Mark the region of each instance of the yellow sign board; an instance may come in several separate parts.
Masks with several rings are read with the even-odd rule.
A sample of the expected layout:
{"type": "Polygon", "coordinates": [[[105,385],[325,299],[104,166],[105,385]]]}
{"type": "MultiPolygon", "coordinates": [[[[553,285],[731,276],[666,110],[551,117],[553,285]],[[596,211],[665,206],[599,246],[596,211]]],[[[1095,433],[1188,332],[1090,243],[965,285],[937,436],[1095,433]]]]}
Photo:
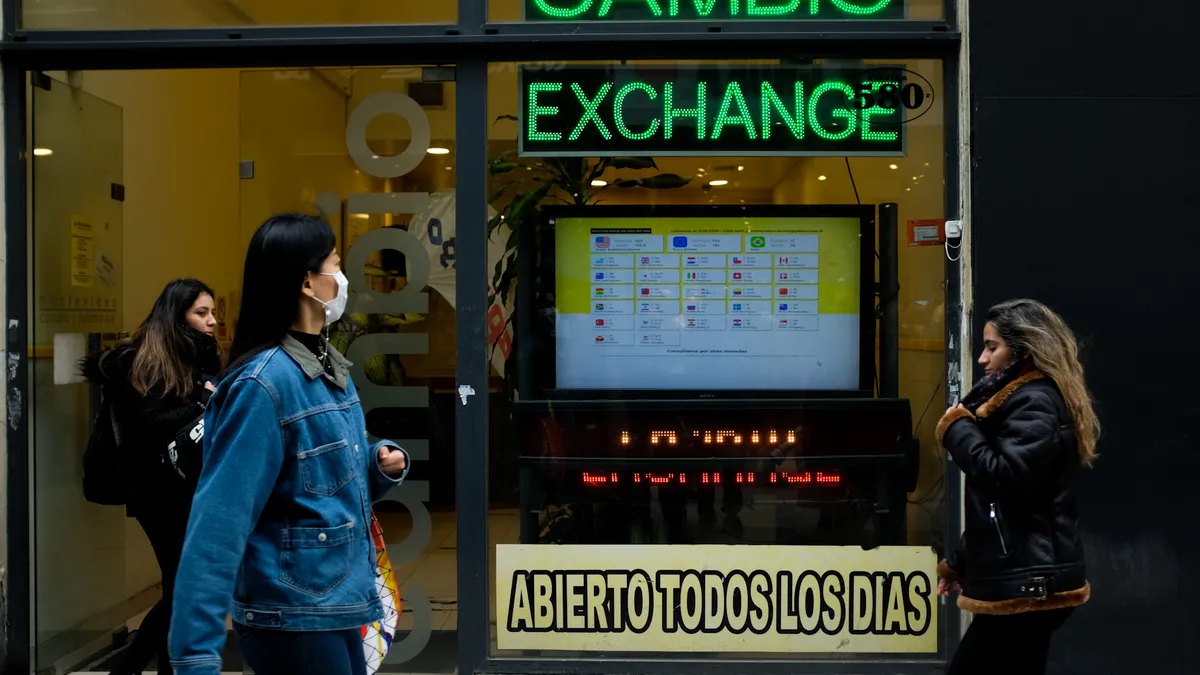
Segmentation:
{"type": "Polygon", "coordinates": [[[870,550],[853,547],[757,546],[642,546],[498,545],[496,568],[498,644],[499,649],[629,652],[936,653],[938,645],[935,557],[928,547],[886,547],[870,550]]]}

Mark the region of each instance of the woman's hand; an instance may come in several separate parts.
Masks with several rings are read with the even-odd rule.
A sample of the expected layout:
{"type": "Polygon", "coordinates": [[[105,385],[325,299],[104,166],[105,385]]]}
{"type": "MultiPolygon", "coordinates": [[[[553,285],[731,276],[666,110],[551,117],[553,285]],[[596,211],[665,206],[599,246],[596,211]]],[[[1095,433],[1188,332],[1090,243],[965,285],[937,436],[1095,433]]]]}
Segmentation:
{"type": "Polygon", "coordinates": [[[204,388],[210,392],[215,392],[215,385],[210,381],[206,381],[204,385],[204,388]]]}
{"type": "Polygon", "coordinates": [[[944,415],[948,415],[955,410],[961,408],[965,409],[965,407],[960,403],[952,406],[947,409],[944,415]]]}
{"type": "Polygon", "coordinates": [[[953,593],[961,592],[961,586],[957,581],[949,579],[945,577],[939,577],[938,584],[937,593],[939,597],[949,597],[953,593]]]}
{"type": "Polygon", "coordinates": [[[380,468],[386,475],[393,476],[403,474],[407,467],[406,460],[406,453],[399,448],[394,446],[384,445],[379,449],[379,464],[380,468]]]}

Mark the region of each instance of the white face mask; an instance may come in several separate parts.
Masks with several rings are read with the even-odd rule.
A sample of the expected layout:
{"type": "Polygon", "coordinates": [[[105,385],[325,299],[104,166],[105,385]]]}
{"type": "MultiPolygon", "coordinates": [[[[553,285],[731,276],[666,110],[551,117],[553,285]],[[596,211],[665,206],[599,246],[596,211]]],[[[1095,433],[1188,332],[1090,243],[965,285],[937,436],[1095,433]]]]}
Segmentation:
{"type": "Polygon", "coordinates": [[[328,302],[324,302],[314,296],[315,300],[323,305],[325,312],[325,324],[330,325],[340,320],[347,306],[348,300],[348,280],[341,270],[336,273],[318,273],[323,276],[333,276],[338,286],[338,292],[334,299],[328,302]]]}

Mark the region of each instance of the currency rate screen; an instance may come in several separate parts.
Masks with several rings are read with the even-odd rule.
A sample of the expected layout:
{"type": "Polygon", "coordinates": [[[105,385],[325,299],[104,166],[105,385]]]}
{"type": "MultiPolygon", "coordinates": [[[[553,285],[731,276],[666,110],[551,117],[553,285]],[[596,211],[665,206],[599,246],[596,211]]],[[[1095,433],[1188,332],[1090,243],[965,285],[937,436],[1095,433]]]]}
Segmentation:
{"type": "Polygon", "coordinates": [[[557,387],[561,389],[778,390],[854,390],[860,385],[861,225],[857,218],[738,217],[646,218],[558,217],[555,222],[557,317],[555,338],[557,387]]]}

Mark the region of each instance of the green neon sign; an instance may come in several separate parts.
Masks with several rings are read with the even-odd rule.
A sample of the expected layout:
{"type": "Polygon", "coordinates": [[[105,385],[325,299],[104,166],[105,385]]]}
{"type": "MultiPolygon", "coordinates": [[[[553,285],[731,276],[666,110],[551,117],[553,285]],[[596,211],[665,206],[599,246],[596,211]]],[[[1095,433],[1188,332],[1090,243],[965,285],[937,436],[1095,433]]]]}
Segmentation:
{"type": "Polygon", "coordinates": [[[521,69],[520,153],[525,156],[611,156],[624,154],[668,156],[841,155],[899,156],[904,154],[905,122],[932,102],[932,93],[919,83],[910,82],[902,66],[863,69],[775,66],[736,66],[681,68],[650,66],[580,67],[551,72],[521,69]]]}
{"type": "Polygon", "coordinates": [[[791,20],[892,20],[905,18],[905,0],[524,0],[524,21],[560,21],[573,22],[596,21],[626,21],[751,20],[768,21],[791,20]]]}

